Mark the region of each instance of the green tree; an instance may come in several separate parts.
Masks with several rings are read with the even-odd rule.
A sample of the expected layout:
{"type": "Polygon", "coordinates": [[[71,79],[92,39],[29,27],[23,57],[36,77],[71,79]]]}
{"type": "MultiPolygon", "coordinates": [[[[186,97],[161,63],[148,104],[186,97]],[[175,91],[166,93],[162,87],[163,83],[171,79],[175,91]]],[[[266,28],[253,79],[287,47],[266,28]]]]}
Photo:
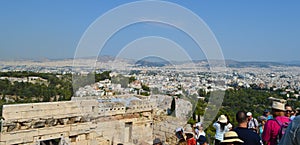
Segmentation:
{"type": "Polygon", "coordinates": [[[150,88],[146,85],[142,84],[142,89],[145,91],[150,92],[150,88]]]}

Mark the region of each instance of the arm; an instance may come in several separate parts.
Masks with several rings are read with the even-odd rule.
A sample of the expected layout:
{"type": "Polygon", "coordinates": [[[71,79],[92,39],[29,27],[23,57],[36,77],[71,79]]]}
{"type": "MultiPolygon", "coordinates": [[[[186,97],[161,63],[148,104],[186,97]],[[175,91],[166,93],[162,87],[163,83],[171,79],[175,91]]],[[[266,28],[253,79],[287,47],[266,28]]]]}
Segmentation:
{"type": "Polygon", "coordinates": [[[217,129],[218,127],[219,129],[219,125],[220,126],[218,122],[215,122],[213,125],[213,127],[217,129]]]}

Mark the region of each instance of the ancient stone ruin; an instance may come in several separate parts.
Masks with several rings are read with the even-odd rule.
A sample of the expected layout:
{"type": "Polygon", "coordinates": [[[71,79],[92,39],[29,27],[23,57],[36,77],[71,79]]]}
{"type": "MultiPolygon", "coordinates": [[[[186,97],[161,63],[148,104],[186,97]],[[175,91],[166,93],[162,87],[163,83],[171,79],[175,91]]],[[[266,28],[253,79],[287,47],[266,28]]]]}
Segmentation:
{"type": "MultiPolygon", "coordinates": [[[[62,145],[108,145],[122,143],[127,145],[134,144],[151,144],[154,137],[159,137],[167,143],[171,144],[177,141],[174,137],[174,130],[178,125],[182,125],[184,121],[173,120],[166,117],[162,117],[160,112],[165,112],[165,110],[157,105],[157,100],[149,97],[139,96],[121,95],[123,96],[105,97],[73,97],[71,101],[24,104],[3,105],[3,117],[1,127],[0,145],[20,144],[27,145],[53,145],[57,144],[62,145]]],[[[170,97],[165,97],[164,102],[166,107],[171,100],[170,97]]]]}

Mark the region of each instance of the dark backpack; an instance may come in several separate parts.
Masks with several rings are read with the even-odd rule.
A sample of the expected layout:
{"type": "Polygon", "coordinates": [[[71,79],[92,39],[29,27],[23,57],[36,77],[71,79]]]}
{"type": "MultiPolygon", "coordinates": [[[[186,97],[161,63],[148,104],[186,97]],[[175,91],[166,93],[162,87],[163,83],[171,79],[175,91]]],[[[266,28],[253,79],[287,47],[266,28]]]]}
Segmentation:
{"type": "Polygon", "coordinates": [[[280,129],[277,135],[276,140],[277,138],[277,143],[279,143],[279,142],[284,135],[287,128],[290,122],[291,121],[282,123],[281,122],[275,119],[276,122],[280,125],[280,129]]]}

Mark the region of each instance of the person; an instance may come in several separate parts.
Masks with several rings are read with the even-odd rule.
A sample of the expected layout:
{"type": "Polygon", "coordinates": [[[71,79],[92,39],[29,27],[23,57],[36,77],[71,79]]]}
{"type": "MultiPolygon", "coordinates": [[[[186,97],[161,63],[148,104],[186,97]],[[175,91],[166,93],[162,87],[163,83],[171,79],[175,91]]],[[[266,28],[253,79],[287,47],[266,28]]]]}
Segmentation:
{"type": "Polygon", "coordinates": [[[285,116],[289,118],[291,117],[291,116],[292,110],[293,112],[292,106],[291,106],[288,104],[286,104],[285,107],[285,116]]]}
{"type": "Polygon", "coordinates": [[[160,138],[155,138],[153,141],[153,145],[163,145],[162,140],[161,142],[160,138]]]}
{"type": "Polygon", "coordinates": [[[259,124],[258,131],[260,137],[261,137],[264,129],[264,126],[266,122],[268,119],[264,116],[260,116],[258,119],[259,124]]]}
{"type": "Polygon", "coordinates": [[[230,132],[226,132],[224,135],[224,139],[221,143],[221,145],[240,145],[245,142],[240,139],[235,131],[228,131],[230,132]]]}
{"type": "Polygon", "coordinates": [[[265,144],[266,145],[277,145],[279,140],[278,136],[280,132],[282,124],[286,124],[289,123],[290,119],[289,118],[285,116],[285,107],[283,103],[279,102],[273,101],[272,108],[272,112],[274,119],[268,120],[265,125],[264,128],[263,134],[262,135],[262,139],[265,144]]]}
{"type": "Polygon", "coordinates": [[[228,122],[228,121],[225,115],[220,115],[220,116],[217,121],[217,122],[214,123],[213,126],[216,130],[215,139],[215,145],[219,145],[222,140],[223,142],[224,133],[229,131],[231,129],[229,128],[233,126],[231,124],[231,126],[227,124],[228,122]]]}
{"type": "Polygon", "coordinates": [[[300,108],[296,108],[296,114],[295,112],[296,115],[294,116],[299,116],[300,114],[300,108]]]}
{"type": "Polygon", "coordinates": [[[232,125],[228,115],[226,113],[225,115],[227,119],[227,123],[229,130],[232,130],[233,129],[233,125],[232,125]]]}
{"type": "Polygon", "coordinates": [[[247,127],[257,133],[258,133],[258,123],[257,119],[253,118],[252,113],[251,112],[247,112],[248,122],[247,127]]]}
{"type": "Polygon", "coordinates": [[[300,143],[300,116],[296,116],[294,119],[289,125],[286,131],[286,132],[280,141],[278,145],[299,145],[300,143]]]}
{"type": "Polygon", "coordinates": [[[193,130],[191,126],[189,125],[185,128],[184,132],[186,136],[186,139],[187,145],[196,145],[196,139],[194,137],[195,135],[193,130]]]}
{"type": "Polygon", "coordinates": [[[203,129],[202,123],[200,122],[199,122],[195,124],[195,129],[196,137],[196,141],[202,134],[202,136],[206,136],[206,134],[204,130],[203,129]]]}
{"type": "Polygon", "coordinates": [[[234,131],[238,134],[239,138],[244,141],[243,145],[262,145],[262,142],[258,134],[254,132],[250,129],[249,130],[247,126],[248,122],[248,119],[246,113],[243,111],[238,111],[236,114],[236,121],[238,122],[238,126],[232,130],[234,131]]]}
{"type": "Polygon", "coordinates": [[[197,140],[197,145],[208,145],[206,137],[202,135],[201,134],[197,140]]]}
{"type": "Polygon", "coordinates": [[[290,120],[292,121],[296,116],[296,110],[293,109],[291,112],[291,115],[290,120]]]}
{"type": "Polygon", "coordinates": [[[272,119],[273,119],[273,117],[270,112],[269,109],[265,109],[263,113],[263,116],[267,118],[267,120],[272,119]]]}
{"type": "Polygon", "coordinates": [[[175,134],[178,140],[178,143],[183,142],[185,142],[185,137],[184,139],[183,132],[184,132],[182,128],[180,127],[175,130],[175,134]]]}

